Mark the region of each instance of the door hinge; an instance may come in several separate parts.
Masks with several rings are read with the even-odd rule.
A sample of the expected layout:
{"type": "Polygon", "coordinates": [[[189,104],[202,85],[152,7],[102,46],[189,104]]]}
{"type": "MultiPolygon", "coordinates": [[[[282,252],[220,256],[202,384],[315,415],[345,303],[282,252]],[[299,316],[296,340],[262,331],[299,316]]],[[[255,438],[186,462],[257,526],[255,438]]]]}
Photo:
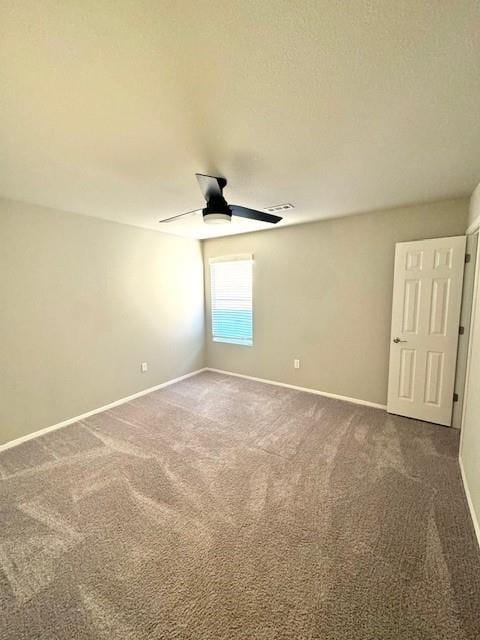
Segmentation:
{"type": "Polygon", "coordinates": [[[458,394],[456,393],[454,393],[453,396],[453,402],[458,402],[459,398],[458,394]]]}
{"type": "Polygon", "coordinates": [[[465,331],[465,327],[464,326],[460,326],[459,329],[459,335],[464,335],[465,331]]]}
{"type": "Polygon", "coordinates": [[[465,254],[465,263],[469,263],[471,259],[471,254],[467,254],[469,253],[465,254]]]}

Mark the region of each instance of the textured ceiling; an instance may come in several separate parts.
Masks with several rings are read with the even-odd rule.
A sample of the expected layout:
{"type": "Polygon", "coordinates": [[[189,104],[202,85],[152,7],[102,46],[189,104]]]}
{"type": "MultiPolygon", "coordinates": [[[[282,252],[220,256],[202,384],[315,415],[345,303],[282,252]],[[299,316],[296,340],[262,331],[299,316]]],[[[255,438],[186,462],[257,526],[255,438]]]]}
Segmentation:
{"type": "MultiPolygon", "coordinates": [[[[285,202],[295,203],[284,224],[469,194],[480,179],[480,14],[476,0],[377,0],[351,2],[276,0],[233,1],[59,0],[4,1],[0,10],[0,195],[140,226],[203,238],[211,229],[197,216],[160,226],[157,220],[203,205],[194,172],[228,176],[227,198],[230,202],[261,208],[285,202]]],[[[231,229],[215,228],[216,233],[248,231],[255,226],[247,221],[234,223],[231,229]]]]}

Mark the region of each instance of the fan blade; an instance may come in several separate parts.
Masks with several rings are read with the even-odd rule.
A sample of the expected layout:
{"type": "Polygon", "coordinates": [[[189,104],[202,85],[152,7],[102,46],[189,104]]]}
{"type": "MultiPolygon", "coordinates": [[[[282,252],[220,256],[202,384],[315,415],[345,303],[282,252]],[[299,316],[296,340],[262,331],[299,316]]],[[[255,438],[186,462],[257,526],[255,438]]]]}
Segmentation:
{"type": "Polygon", "coordinates": [[[282,220],[282,218],[268,213],[262,212],[244,207],[239,205],[229,205],[233,215],[269,223],[275,224],[282,220]]]}
{"type": "Polygon", "coordinates": [[[159,220],[159,223],[168,222],[172,221],[173,220],[187,215],[201,211],[203,210],[201,209],[197,209],[185,213],[179,214],[176,215],[165,219],[159,220]]]}
{"type": "Polygon", "coordinates": [[[226,178],[210,176],[196,173],[196,177],[203,195],[207,203],[212,198],[222,198],[222,189],[226,186],[227,182],[226,178]]]}

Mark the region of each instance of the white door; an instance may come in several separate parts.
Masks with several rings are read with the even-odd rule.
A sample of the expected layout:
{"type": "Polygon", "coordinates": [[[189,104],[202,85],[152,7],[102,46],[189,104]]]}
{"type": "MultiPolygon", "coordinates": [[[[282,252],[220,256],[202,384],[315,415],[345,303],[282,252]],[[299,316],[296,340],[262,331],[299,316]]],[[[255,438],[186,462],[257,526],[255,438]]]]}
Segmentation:
{"type": "Polygon", "coordinates": [[[401,243],[396,244],[392,313],[388,395],[387,410],[392,413],[450,426],[451,422],[462,288],[466,240],[465,236],[452,237],[401,243]]]}

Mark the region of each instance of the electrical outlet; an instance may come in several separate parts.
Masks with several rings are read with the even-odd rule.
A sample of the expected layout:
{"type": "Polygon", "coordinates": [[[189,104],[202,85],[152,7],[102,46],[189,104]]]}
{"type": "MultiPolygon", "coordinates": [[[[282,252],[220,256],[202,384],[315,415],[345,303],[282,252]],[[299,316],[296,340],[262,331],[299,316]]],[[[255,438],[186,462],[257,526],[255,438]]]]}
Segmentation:
{"type": "Polygon", "coordinates": [[[141,372],[143,373],[148,371],[148,363],[146,362],[142,362],[141,365],[141,372]]]}
{"type": "Polygon", "coordinates": [[[295,369],[299,369],[300,367],[300,360],[298,359],[294,359],[294,367],[295,369]]]}

